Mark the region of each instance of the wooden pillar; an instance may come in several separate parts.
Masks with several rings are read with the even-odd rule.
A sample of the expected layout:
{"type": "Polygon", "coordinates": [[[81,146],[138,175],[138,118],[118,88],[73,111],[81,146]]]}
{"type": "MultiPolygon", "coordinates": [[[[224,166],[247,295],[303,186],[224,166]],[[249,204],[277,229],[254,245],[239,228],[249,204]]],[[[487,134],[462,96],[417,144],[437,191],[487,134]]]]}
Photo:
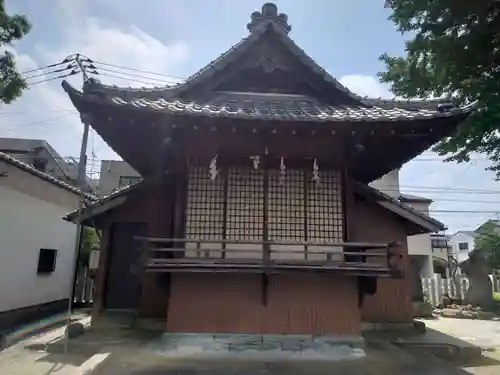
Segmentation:
{"type": "MultiPolygon", "coordinates": [[[[179,174],[176,169],[176,162],[180,140],[177,132],[167,137],[166,136],[163,148],[157,161],[158,162],[156,170],[158,181],[150,186],[149,190],[146,194],[154,198],[150,199],[148,203],[148,236],[154,237],[167,238],[175,235],[172,231],[172,225],[173,215],[176,211],[172,206],[177,200],[175,189],[179,178],[179,174]],[[167,175],[166,170],[172,172],[167,175]]],[[[153,318],[166,318],[170,291],[170,273],[144,273],[143,277],[141,297],[139,309],[139,315],[142,317],[153,318]]]]}

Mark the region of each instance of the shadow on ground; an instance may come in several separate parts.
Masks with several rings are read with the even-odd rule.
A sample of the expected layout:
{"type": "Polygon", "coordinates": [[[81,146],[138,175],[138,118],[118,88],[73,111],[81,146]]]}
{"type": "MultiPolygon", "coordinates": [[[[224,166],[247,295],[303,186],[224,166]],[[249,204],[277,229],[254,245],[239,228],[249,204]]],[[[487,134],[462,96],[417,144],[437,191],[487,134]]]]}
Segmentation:
{"type": "Polygon", "coordinates": [[[88,375],[243,375],[269,374],[285,375],[325,375],[329,374],[358,375],[461,375],[471,374],[467,370],[480,368],[480,375],[500,374],[500,352],[492,352],[481,358],[456,360],[448,358],[440,353],[436,356],[435,351],[422,350],[426,340],[457,340],[439,332],[430,334],[427,339],[415,337],[411,340],[417,344],[410,346],[410,337],[401,337],[386,335],[367,338],[366,358],[340,361],[314,360],[291,360],[285,361],[233,359],[229,356],[223,359],[198,360],[188,357],[171,358],[151,349],[150,343],[159,337],[155,334],[128,329],[107,331],[90,329],[84,335],[70,340],[67,354],[63,354],[64,342],[61,337],[50,342],[25,344],[25,350],[44,353],[36,361],[50,363],[50,371],[43,374],[52,374],[67,365],[78,367],[98,353],[104,354],[103,359],[88,375]]]}
{"type": "Polygon", "coordinates": [[[261,360],[233,360],[229,358],[208,360],[198,360],[194,361],[188,357],[184,358],[172,359],[144,350],[139,350],[131,348],[112,351],[105,361],[94,371],[92,375],[247,375],[266,374],[285,375],[329,375],[333,374],[352,375],[463,375],[468,374],[468,372],[451,363],[443,361],[423,353],[411,353],[385,342],[369,342],[366,349],[367,356],[362,359],[338,361],[295,360],[281,361],[261,360]]]}
{"type": "Polygon", "coordinates": [[[30,351],[42,352],[46,353],[35,361],[40,362],[45,362],[52,363],[56,366],[61,366],[70,365],[78,367],[95,355],[108,349],[111,352],[117,349],[122,349],[141,347],[159,335],[146,332],[140,332],[133,330],[123,330],[119,332],[101,332],[90,329],[84,335],[69,340],[66,354],[64,351],[65,341],[64,335],[48,342],[37,342],[24,345],[24,349],[30,351]]]}

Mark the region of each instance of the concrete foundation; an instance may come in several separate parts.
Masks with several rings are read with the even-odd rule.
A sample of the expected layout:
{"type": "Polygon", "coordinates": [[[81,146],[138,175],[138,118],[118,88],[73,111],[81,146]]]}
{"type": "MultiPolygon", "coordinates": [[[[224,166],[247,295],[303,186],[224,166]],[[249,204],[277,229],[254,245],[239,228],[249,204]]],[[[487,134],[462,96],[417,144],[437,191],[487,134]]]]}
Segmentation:
{"type": "Polygon", "coordinates": [[[153,349],[162,354],[171,357],[188,357],[196,359],[203,358],[226,357],[244,359],[266,358],[275,360],[284,359],[344,360],[361,358],[365,356],[364,347],[364,338],[357,336],[325,336],[291,335],[223,334],[172,334],[166,333],[159,340],[152,344],[153,349]]]}

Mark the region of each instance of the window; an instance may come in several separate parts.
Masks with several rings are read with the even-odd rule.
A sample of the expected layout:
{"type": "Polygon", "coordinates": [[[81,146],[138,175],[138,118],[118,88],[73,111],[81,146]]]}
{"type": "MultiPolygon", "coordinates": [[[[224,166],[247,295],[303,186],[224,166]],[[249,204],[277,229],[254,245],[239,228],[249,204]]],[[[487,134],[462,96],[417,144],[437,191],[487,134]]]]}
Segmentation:
{"type": "Polygon", "coordinates": [[[55,269],[56,263],[57,250],[51,249],[40,249],[39,254],[37,272],[39,274],[53,273],[55,269]]]}
{"type": "Polygon", "coordinates": [[[459,251],[467,251],[469,250],[469,246],[467,245],[470,245],[466,242],[461,242],[463,243],[458,243],[458,247],[459,251]]]}
{"type": "Polygon", "coordinates": [[[137,183],[141,180],[141,177],[135,176],[120,176],[119,181],[119,188],[123,188],[137,183]]]}
{"type": "Polygon", "coordinates": [[[443,239],[431,239],[431,246],[434,248],[446,248],[448,247],[447,240],[443,239]]]}
{"type": "Polygon", "coordinates": [[[47,159],[43,158],[37,158],[39,157],[33,159],[33,167],[38,170],[45,173],[48,162],[47,159]]]}

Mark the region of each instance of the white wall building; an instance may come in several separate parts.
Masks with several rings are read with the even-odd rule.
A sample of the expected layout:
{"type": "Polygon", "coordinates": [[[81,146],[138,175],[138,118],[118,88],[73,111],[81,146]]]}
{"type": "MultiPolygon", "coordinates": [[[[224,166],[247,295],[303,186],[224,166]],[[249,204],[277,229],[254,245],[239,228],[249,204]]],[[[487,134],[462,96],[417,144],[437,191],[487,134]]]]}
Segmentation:
{"type": "MultiPolygon", "coordinates": [[[[373,187],[423,213],[429,216],[429,207],[432,202],[430,199],[401,193],[399,183],[399,169],[392,171],[370,184],[373,187]]],[[[419,262],[422,277],[430,277],[434,274],[433,263],[433,254],[431,244],[431,234],[422,234],[408,237],[408,251],[409,255],[415,257],[419,262]]]]}
{"type": "Polygon", "coordinates": [[[455,258],[459,263],[466,260],[469,254],[474,248],[474,241],[478,234],[474,231],[461,230],[450,236],[450,241],[452,248],[452,253],[455,258]]]}
{"type": "Polygon", "coordinates": [[[108,195],[122,188],[130,185],[139,182],[141,178],[139,174],[129,165],[125,161],[117,160],[103,160],[101,164],[98,190],[101,195],[108,195]]]}
{"type": "Polygon", "coordinates": [[[13,158],[5,153],[0,153],[0,331],[37,319],[44,315],[62,311],[66,308],[72,282],[72,271],[75,262],[74,253],[76,230],[75,224],[62,220],[66,213],[76,208],[79,200],[79,192],[76,188],[13,158]]]}

